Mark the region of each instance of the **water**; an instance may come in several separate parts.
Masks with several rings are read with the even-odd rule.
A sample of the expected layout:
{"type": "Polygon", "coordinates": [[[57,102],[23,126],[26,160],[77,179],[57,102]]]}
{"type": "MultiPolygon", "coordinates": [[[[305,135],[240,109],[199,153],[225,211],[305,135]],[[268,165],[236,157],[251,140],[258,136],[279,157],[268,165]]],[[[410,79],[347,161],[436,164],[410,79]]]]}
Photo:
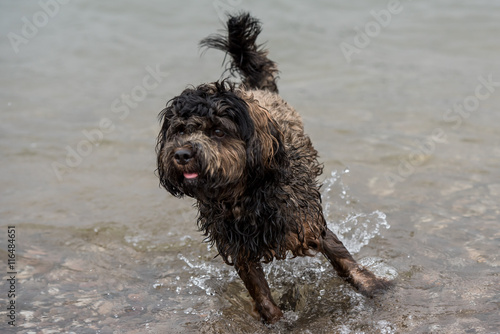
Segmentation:
{"type": "Polygon", "coordinates": [[[333,171],[330,178],[325,181],[322,197],[324,204],[324,214],[328,223],[328,227],[339,237],[349,251],[354,254],[359,252],[362,247],[367,245],[374,237],[380,235],[380,228],[390,228],[386,215],[382,212],[377,210],[370,213],[359,212],[358,208],[359,204],[348,192],[349,188],[345,186],[341,178],[350,171],[347,169],[340,173],[333,171]]]}
{"type": "Polygon", "coordinates": [[[391,8],[386,1],[318,1],[313,4],[297,1],[252,2],[246,1],[155,1],[146,2],[94,3],[80,1],[56,2],[1,2],[0,7],[0,107],[0,185],[0,255],[4,279],[7,273],[7,226],[16,226],[16,329],[7,326],[7,284],[0,285],[0,332],[26,333],[487,333],[500,333],[499,205],[500,191],[500,100],[499,25],[500,7],[497,1],[403,1],[391,8]],[[225,9],[249,10],[265,24],[262,36],[281,71],[279,85],[282,96],[299,110],[324,164],[323,203],[327,220],[360,262],[382,276],[395,279],[395,289],[375,299],[363,298],[337,277],[322,256],[276,262],[265,267],[275,299],[286,314],[283,320],[269,328],[253,318],[251,299],[231,267],[224,265],[196,230],[192,200],[176,200],[159,187],[155,174],[155,138],[159,129],[157,115],[167,101],[188,85],[219,79],[223,54],[211,50],[201,57],[196,42],[221,27],[219,17],[225,9]]]}

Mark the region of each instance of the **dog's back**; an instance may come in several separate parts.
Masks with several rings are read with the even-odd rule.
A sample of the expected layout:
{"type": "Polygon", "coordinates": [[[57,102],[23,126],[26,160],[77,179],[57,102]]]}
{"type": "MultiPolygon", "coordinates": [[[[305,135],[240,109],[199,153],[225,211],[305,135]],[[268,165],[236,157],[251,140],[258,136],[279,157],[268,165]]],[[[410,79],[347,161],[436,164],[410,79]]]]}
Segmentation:
{"type": "Polygon", "coordinates": [[[279,127],[284,139],[284,144],[288,147],[287,152],[292,153],[298,150],[302,152],[309,151],[308,157],[304,161],[304,154],[297,154],[296,160],[291,153],[291,164],[297,163],[297,169],[301,165],[307,165],[307,178],[312,177],[311,183],[315,183],[314,178],[322,173],[322,169],[316,158],[318,153],[313,147],[309,137],[305,135],[302,120],[298,112],[278,95],[278,90],[276,82],[278,71],[276,63],[267,57],[269,52],[256,43],[257,38],[261,31],[260,22],[247,13],[243,13],[234,16],[230,16],[227,22],[227,35],[219,34],[211,35],[200,42],[201,47],[218,49],[230,55],[229,69],[232,74],[237,73],[242,77],[242,88],[256,100],[262,108],[266,109],[279,127]]]}

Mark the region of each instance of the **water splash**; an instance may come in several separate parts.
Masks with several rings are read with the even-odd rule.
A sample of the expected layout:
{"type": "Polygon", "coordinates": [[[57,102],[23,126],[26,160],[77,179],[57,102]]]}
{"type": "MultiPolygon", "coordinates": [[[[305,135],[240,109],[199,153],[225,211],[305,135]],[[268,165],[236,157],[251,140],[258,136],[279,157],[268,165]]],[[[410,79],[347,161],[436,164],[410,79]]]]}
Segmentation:
{"type": "Polygon", "coordinates": [[[394,280],[398,275],[396,269],[392,267],[385,263],[384,259],[379,258],[375,257],[367,257],[360,260],[359,262],[363,267],[367,268],[375,274],[376,276],[385,278],[390,280],[394,280]]]}
{"type": "Polygon", "coordinates": [[[324,207],[324,215],[329,228],[337,235],[351,253],[358,253],[362,247],[368,244],[375,236],[379,235],[382,228],[389,229],[391,225],[387,222],[386,215],[382,212],[377,210],[370,213],[363,212],[357,200],[349,195],[348,191],[349,189],[343,182],[342,177],[350,172],[346,169],[340,173],[333,171],[330,178],[324,181],[322,196],[324,207]]]}
{"type": "Polygon", "coordinates": [[[184,261],[188,267],[195,270],[196,274],[190,277],[187,285],[188,287],[195,286],[204,291],[208,295],[215,295],[215,290],[206,282],[214,277],[218,279],[222,279],[222,277],[225,277],[227,282],[229,282],[236,278],[237,276],[236,272],[230,271],[225,267],[221,265],[213,265],[205,262],[195,263],[183,255],[178,253],[178,259],[184,261]]]}

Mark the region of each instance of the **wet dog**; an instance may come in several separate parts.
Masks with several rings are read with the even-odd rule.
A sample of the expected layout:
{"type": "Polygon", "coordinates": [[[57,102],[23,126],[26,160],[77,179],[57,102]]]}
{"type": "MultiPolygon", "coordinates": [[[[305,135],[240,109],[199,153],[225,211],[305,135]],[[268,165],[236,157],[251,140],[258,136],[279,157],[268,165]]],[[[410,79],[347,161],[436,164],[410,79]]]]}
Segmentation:
{"type": "Polygon", "coordinates": [[[278,70],[276,64],[267,57],[267,52],[255,43],[261,29],[259,22],[247,13],[229,17],[227,24],[227,35],[212,35],[201,41],[202,46],[222,50],[231,56],[229,70],[242,76],[242,83],[238,86],[225,80],[185,89],[181,94],[170,100],[160,114],[161,128],[157,142],[157,161],[160,184],[176,197],[190,196],[196,198],[199,211],[198,225],[226,263],[234,266],[254,301],[257,310],[266,323],[274,323],[282,317],[282,312],[273,300],[260,262],[285,259],[288,252],[295,256],[311,256],[320,251],[329,260],[338,274],[368,297],[390,285],[358,264],[334,233],[328,229],[322,211],[318,177],[323,172],[310,138],[305,134],[301,118],[297,112],[279,96],[276,82],[278,70]]]}

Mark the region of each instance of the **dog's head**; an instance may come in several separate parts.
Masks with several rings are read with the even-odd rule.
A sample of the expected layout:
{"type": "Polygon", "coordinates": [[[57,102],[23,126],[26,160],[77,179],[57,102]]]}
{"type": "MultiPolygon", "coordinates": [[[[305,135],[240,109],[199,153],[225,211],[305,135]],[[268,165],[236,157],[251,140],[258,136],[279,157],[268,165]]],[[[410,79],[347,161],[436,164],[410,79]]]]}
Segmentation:
{"type": "Polygon", "coordinates": [[[187,195],[203,201],[213,199],[218,200],[236,198],[244,194],[247,189],[256,187],[265,183],[279,182],[280,176],[288,162],[281,135],[277,125],[268,112],[255,101],[252,96],[226,82],[222,81],[186,89],[178,96],[169,101],[166,108],[159,113],[162,124],[157,143],[157,161],[160,184],[176,197],[187,195]]]}

